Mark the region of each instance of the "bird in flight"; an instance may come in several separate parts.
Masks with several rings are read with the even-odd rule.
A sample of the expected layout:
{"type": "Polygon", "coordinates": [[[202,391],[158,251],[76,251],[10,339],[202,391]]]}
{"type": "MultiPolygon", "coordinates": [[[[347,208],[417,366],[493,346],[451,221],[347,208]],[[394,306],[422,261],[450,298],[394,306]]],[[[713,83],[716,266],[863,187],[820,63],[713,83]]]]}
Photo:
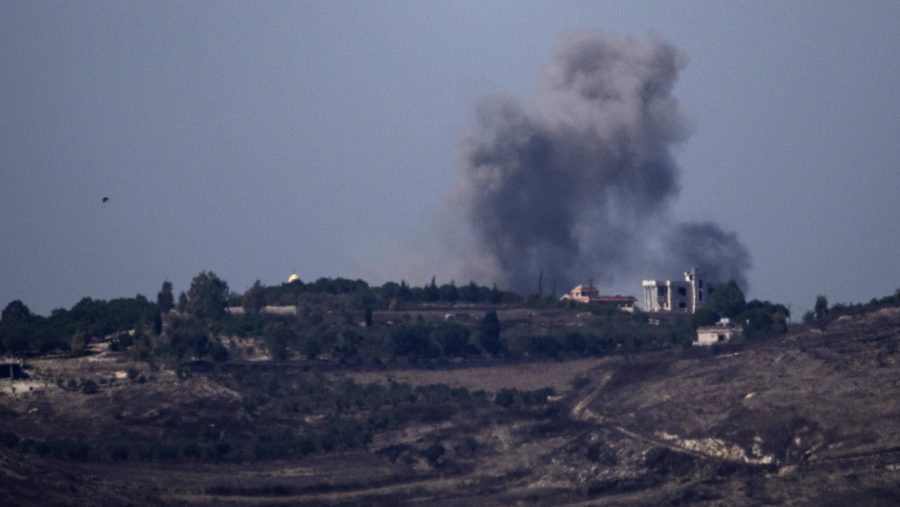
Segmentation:
{"type": "Polygon", "coordinates": [[[109,197],[105,196],[102,199],[102,203],[105,203],[109,201],[110,199],[109,197]]]}

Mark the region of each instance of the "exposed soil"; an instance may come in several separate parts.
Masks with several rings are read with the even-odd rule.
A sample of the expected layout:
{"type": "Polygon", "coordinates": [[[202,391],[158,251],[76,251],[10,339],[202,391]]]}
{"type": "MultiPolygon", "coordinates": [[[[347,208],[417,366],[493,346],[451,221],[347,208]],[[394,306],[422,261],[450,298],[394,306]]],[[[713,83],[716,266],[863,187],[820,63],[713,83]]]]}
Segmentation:
{"type": "Polygon", "coordinates": [[[472,390],[483,390],[493,393],[502,388],[517,388],[523,390],[532,390],[550,386],[558,393],[567,392],[571,387],[571,382],[574,377],[585,374],[608,360],[601,358],[585,358],[554,361],[537,361],[485,366],[446,368],[406,368],[382,370],[356,371],[341,371],[335,375],[348,377],[359,383],[379,382],[384,383],[389,381],[408,383],[413,385],[446,384],[453,387],[462,387],[472,390]]]}

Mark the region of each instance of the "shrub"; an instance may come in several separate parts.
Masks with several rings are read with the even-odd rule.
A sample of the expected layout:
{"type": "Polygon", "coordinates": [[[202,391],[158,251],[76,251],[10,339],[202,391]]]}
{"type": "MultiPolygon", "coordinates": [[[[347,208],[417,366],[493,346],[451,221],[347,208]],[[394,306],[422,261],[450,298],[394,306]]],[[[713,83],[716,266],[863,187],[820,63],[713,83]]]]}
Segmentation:
{"type": "Polygon", "coordinates": [[[431,465],[437,467],[444,463],[442,459],[446,452],[446,450],[443,445],[436,443],[426,448],[422,451],[422,455],[431,465]]]}
{"type": "Polygon", "coordinates": [[[587,349],[587,341],[582,334],[575,332],[570,332],[565,335],[563,343],[563,347],[566,351],[578,353],[584,353],[587,349]]]}
{"type": "Polygon", "coordinates": [[[98,392],[98,385],[93,379],[88,379],[82,382],[82,392],[89,395],[94,394],[98,392]]]}
{"type": "Polygon", "coordinates": [[[720,319],[720,315],[710,307],[704,306],[698,309],[691,319],[692,328],[696,328],[702,326],[710,326],[716,324],[720,319]]]}
{"type": "Polygon", "coordinates": [[[18,444],[20,440],[17,434],[10,432],[4,432],[0,431],[0,445],[9,449],[13,448],[18,444]]]}
{"type": "Polygon", "coordinates": [[[134,339],[131,334],[125,332],[118,335],[116,340],[122,349],[126,349],[134,344],[134,339]]]}
{"type": "Polygon", "coordinates": [[[440,351],[436,345],[431,339],[430,329],[427,325],[417,324],[399,326],[393,329],[390,334],[393,352],[397,357],[405,357],[412,359],[423,357],[431,358],[440,356],[440,351]]]}
{"type": "MultiPolygon", "coordinates": [[[[171,352],[180,360],[186,357],[201,357],[208,351],[210,346],[207,329],[204,323],[195,319],[188,320],[180,320],[173,324],[170,342],[171,352]]],[[[158,347],[157,351],[163,350],[162,347],[158,347]]]]}
{"type": "Polygon", "coordinates": [[[78,331],[71,337],[70,342],[70,349],[73,353],[77,354],[81,354],[85,350],[87,343],[86,335],[84,331],[78,331]]]}
{"type": "Polygon", "coordinates": [[[129,447],[123,443],[115,443],[110,447],[109,451],[109,455],[112,460],[117,461],[127,461],[129,457],[130,451],[129,447]]]}
{"type": "Polygon", "coordinates": [[[211,348],[210,355],[213,360],[217,362],[224,362],[228,360],[229,356],[228,350],[225,346],[220,343],[214,343],[211,348]]]}
{"type": "Polygon", "coordinates": [[[523,404],[527,406],[544,404],[548,401],[549,397],[556,393],[552,387],[546,387],[532,391],[523,391],[520,393],[523,404]]]}
{"type": "Polygon", "coordinates": [[[589,385],[591,382],[589,378],[583,375],[578,375],[574,377],[570,383],[575,390],[579,390],[589,385]]]}
{"type": "Polygon", "coordinates": [[[547,387],[531,391],[520,391],[514,388],[504,388],[498,391],[495,397],[495,404],[505,408],[509,408],[516,405],[528,407],[538,405],[544,405],[555,392],[552,387],[547,387]]]}
{"type": "Polygon", "coordinates": [[[497,355],[502,351],[503,345],[500,339],[501,327],[496,311],[490,310],[484,316],[479,325],[479,343],[485,351],[492,355],[497,355]]]}
{"type": "Polygon", "coordinates": [[[184,447],[182,451],[182,455],[186,458],[194,458],[198,459],[202,457],[202,451],[200,447],[197,443],[191,442],[184,447]]]}
{"type": "Polygon", "coordinates": [[[559,342],[552,336],[540,335],[530,338],[528,346],[528,352],[533,355],[539,355],[551,357],[555,357],[559,354],[561,346],[559,342]]]}
{"type": "Polygon", "coordinates": [[[174,460],[178,458],[178,447],[172,444],[164,442],[160,442],[155,449],[155,454],[158,459],[165,460],[174,460]]]}
{"type": "Polygon", "coordinates": [[[502,388],[496,393],[495,398],[495,404],[502,407],[507,408],[515,403],[518,396],[518,390],[514,388],[502,388]]]}
{"type": "Polygon", "coordinates": [[[465,356],[469,343],[469,330],[461,325],[450,323],[446,323],[435,328],[432,334],[442,349],[444,355],[450,357],[465,356]]]}
{"type": "Polygon", "coordinates": [[[280,322],[276,322],[266,326],[264,332],[264,339],[266,347],[273,361],[279,362],[284,361],[288,358],[288,351],[287,346],[289,342],[293,340],[296,336],[293,330],[280,322]]]}

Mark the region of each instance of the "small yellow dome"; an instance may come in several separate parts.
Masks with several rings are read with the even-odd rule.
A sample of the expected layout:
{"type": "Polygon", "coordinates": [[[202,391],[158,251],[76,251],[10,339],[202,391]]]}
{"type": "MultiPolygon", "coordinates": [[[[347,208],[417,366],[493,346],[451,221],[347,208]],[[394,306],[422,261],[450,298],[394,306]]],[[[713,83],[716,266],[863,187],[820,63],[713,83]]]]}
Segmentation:
{"type": "Polygon", "coordinates": [[[292,273],[288,278],[288,283],[292,283],[296,281],[299,281],[299,277],[296,273],[292,273]]]}

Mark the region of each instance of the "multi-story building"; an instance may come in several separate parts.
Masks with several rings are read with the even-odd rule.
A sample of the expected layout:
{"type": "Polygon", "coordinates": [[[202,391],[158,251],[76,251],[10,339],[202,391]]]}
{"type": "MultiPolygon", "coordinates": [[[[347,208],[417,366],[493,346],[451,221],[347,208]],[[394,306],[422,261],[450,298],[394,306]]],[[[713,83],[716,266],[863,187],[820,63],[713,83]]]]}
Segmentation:
{"type": "Polygon", "coordinates": [[[644,280],[642,284],[644,309],[649,312],[695,313],[704,303],[709,291],[704,275],[694,268],[684,273],[684,280],[644,280]]]}

